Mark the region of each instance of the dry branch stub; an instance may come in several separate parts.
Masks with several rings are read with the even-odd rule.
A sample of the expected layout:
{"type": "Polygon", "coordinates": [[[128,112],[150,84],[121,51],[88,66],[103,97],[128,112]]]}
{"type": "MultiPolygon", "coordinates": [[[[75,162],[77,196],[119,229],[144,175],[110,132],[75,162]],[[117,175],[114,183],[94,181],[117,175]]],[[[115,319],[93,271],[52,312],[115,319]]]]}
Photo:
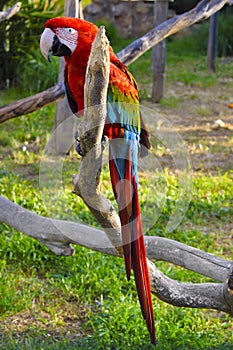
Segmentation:
{"type": "Polygon", "coordinates": [[[106,111],[107,89],[108,85],[110,68],[109,43],[105,35],[105,28],[101,26],[93,43],[86,74],[84,92],[84,100],[85,108],[83,117],[78,130],[81,154],[84,155],[81,162],[79,174],[73,176],[74,193],[80,196],[88,207],[97,220],[105,230],[106,233],[112,243],[121,254],[120,223],[119,218],[112,205],[103,195],[99,189],[99,177],[101,172],[102,162],[102,155],[104,144],[102,141],[103,130],[106,116],[106,111]]]}

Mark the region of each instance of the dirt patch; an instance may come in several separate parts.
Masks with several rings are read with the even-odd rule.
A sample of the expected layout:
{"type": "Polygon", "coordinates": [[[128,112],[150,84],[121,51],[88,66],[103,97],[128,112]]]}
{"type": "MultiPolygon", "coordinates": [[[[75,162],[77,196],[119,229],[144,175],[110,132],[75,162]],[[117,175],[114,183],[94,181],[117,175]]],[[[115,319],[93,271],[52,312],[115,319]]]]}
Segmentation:
{"type": "Polygon", "coordinates": [[[5,339],[12,338],[19,339],[19,342],[29,335],[39,337],[51,337],[56,340],[62,339],[65,335],[69,335],[69,340],[74,341],[83,336],[84,333],[82,325],[85,319],[85,310],[83,310],[77,302],[70,302],[63,299],[57,303],[57,308],[55,302],[52,307],[45,305],[43,309],[32,309],[7,317],[1,322],[0,329],[0,345],[5,339]]]}
{"type": "MultiPolygon", "coordinates": [[[[233,100],[233,80],[227,83],[219,81],[217,85],[205,89],[197,87],[188,87],[178,83],[171,85],[166,93],[166,99],[172,97],[177,101],[175,107],[168,107],[165,103],[161,105],[155,105],[146,102],[146,106],[154,110],[158,114],[170,121],[171,125],[171,131],[176,132],[180,135],[189,152],[194,173],[199,171],[211,174],[221,171],[225,172],[233,169],[233,109],[228,107],[233,100]]],[[[164,166],[170,167],[170,162],[165,151],[160,159],[164,166]]]]}

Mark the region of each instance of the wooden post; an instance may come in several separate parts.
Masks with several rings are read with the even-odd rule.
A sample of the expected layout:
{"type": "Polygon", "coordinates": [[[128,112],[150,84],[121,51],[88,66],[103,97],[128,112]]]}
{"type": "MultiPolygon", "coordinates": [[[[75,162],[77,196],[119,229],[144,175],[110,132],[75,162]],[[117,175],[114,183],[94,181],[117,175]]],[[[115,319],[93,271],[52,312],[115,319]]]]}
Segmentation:
{"type": "MultiPolygon", "coordinates": [[[[66,149],[66,140],[69,136],[73,129],[73,118],[68,119],[72,114],[70,109],[66,98],[61,100],[57,103],[54,121],[54,133],[55,131],[54,143],[51,147],[53,152],[60,155],[66,155],[67,150],[66,149]],[[62,128],[58,128],[59,125],[65,121],[66,119],[66,123],[64,123],[62,128]]],[[[64,14],[65,16],[74,17],[80,13],[80,9],[79,0],[65,0],[65,7],[64,14]]],[[[63,57],[60,58],[58,81],[59,83],[64,81],[64,72],[65,62],[63,57]]]]}
{"type": "Polygon", "coordinates": [[[215,12],[210,18],[209,38],[208,41],[208,51],[207,66],[209,71],[213,73],[217,72],[216,71],[216,57],[217,49],[218,29],[218,13],[220,12],[215,12]]]}
{"type": "MultiPolygon", "coordinates": [[[[165,77],[166,55],[166,46],[165,39],[152,48],[152,66],[153,76],[152,97],[152,101],[157,102],[164,97],[165,87],[165,77]]],[[[162,22],[166,21],[167,17],[168,4],[168,0],[154,0],[154,27],[158,26],[162,22]]]]}
{"type": "Polygon", "coordinates": [[[84,19],[82,7],[82,3],[81,0],[75,0],[75,17],[77,18],[84,19]]]}

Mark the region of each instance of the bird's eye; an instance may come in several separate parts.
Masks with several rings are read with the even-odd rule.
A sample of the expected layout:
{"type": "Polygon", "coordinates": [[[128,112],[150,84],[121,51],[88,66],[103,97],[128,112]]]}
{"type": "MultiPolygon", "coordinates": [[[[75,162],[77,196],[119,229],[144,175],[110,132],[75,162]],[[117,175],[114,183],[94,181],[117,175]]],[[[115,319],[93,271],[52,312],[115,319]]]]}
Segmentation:
{"type": "Polygon", "coordinates": [[[72,34],[76,33],[76,30],[72,28],[66,28],[66,30],[68,34],[72,34]]]}

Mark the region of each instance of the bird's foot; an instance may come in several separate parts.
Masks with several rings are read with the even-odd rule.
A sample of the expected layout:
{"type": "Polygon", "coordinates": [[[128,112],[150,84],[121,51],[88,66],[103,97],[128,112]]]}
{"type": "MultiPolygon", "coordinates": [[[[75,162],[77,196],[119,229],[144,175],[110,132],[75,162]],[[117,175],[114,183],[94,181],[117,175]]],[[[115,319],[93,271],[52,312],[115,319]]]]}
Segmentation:
{"type": "Polygon", "coordinates": [[[75,141],[76,139],[77,144],[75,148],[76,152],[82,157],[84,157],[85,154],[84,153],[82,150],[80,143],[78,131],[75,131],[74,136],[75,141]]]}
{"type": "Polygon", "coordinates": [[[102,136],[101,145],[102,143],[102,147],[104,150],[107,145],[108,143],[108,139],[109,140],[107,136],[103,134],[102,136]]]}

